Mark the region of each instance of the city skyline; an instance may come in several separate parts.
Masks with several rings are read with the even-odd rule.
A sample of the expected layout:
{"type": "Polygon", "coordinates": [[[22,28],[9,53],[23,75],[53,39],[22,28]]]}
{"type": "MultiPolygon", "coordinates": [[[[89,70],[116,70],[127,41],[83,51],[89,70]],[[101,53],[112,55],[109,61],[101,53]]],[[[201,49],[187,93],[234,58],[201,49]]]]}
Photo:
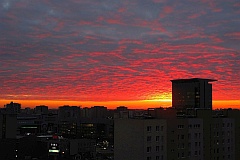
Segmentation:
{"type": "Polygon", "coordinates": [[[23,1],[5,0],[0,5],[0,64],[0,88],[0,107],[12,101],[20,103],[24,106],[48,105],[50,108],[65,105],[76,105],[87,106],[102,105],[112,108],[123,105],[131,108],[166,107],[171,106],[171,80],[185,78],[207,78],[219,80],[213,84],[213,108],[240,108],[239,82],[240,46],[240,32],[239,28],[240,22],[240,3],[235,0],[225,1],[221,0],[216,2],[185,0],[180,2],[176,0],[153,0],[148,2],[141,0],[125,1],[100,1],[96,0],[90,1],[76,1],[72,0],[64,1],[23,1]]]}

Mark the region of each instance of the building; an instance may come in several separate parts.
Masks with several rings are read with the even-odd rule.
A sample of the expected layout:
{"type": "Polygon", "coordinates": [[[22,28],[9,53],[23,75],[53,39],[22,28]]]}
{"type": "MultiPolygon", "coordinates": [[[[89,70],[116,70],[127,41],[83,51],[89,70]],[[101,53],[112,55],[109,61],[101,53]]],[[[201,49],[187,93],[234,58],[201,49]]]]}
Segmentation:
{"type": "Polygon", "coordinates": [[[154,119],[143,118],[137,119],[125,119],[127,118],[121,119],[115,119],[114,124],[115,127],[114,132],[114,160],[167,160],[167,131],[166,120],[154,119]]]}
{"type": "Polygon", "coordinates": [[[197,108],[212,109],[212,84],[208,82],[212,82],[217,80],[209,79],[194,78],[190,79],[179,79],[171,80],[172,84],[172,107],[179,109],[193,108],[197,108]]]}
{"type": "Polygon", "coordinates": [[[73,157],[79,157],[79,159],[96,159],[96,140],[90,139],[71,139],[69,140],[70,144],[69,148],[70,152],[70,156],[73,157]]]}
{"type": "Polygon", "coordinates": [[[36,106],[35,109],[35,113],[38,114],[48,114],[48,106],[42,105],[38,106],[36,106]]]}
{"type": "Polygon", "coordinates": [[[16,138],[17,128],[17,119],[15,114],[4,114],[0,113],[0,139],[3,139],[16,138]]]}
{"type": "Polygon", "coordinates": [[[194,160],[202,160],[204,159],[203,150],[204,141],[203,140],[203,120],[194,116],[185,114],[185,113],[178,112],[178,110],[174,108],[170,108],[166,109],[162,108],[152,108],[148,110],[148,114],[154,118],[161,120],[166,120],[167,126],[166,124],[167,130],[167,138],[166,136],[167,142],[167,155],[166,153],[167,159],[173,160],[171,159],[194,160]]]}
{"type": "Polygon", "coordinates": [[[79,120],[80,116],[80,107],[76,106],[60,106],[58,112],[58,133],[62,135],[67,138],[76,138],[77,132],[77,124],[79,120]]]}
{"type": "Polygon", "coordinates": [[[12,114],[16,114],[20,113],[21,109],[21,104],[12,102],[10,103],[5,105],[6,111],[8,113],[12,114]]]}

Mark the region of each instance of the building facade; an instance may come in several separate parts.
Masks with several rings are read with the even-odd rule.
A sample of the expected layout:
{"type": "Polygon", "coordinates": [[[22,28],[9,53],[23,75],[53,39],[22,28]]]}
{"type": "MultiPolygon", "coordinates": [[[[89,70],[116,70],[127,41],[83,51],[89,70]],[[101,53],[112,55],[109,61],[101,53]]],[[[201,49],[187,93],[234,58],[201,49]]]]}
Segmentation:
{"type": "Polygon", "coordinates": [[[179,108],[177,109],[195,108],[199,108],[212,109],[212,84],[208,82],[212,82],[217,80],[207,79],[194,78],[190,79],[179,79],[171,80],[172,84],[172,107],[179,108]]]}

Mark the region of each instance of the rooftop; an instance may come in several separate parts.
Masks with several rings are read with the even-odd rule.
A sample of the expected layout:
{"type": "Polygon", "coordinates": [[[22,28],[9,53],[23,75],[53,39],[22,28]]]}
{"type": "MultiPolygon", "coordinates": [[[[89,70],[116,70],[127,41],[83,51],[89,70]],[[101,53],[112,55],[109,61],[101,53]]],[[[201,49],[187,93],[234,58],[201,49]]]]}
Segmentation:
{"type": "Polygon", "coordinates": [[[213,82],[218,80],[211,79],[197,78],[191,78],[189,79],[177,79],[171,80],[171,82],[176,83],[181,83],[194,82],[198,82],[202,81],[213,82]]]}

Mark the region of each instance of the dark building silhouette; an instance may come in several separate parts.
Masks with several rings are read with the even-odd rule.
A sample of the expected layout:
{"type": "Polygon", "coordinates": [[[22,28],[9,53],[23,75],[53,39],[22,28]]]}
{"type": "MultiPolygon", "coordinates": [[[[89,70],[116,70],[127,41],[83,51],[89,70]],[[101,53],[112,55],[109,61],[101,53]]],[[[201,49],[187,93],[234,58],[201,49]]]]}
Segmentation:
{"type": "Polygon", "coordinates": [[[6,111],[7,113],[16,114],[20,113],[21,109],[21,104],[12,102],[10,103],[5,105],[6,109],[6,111]]]}
{"type": "Polygon", "coordinates": [[[190,79],[179,79],[171,80],[172,84],[172,106],[175,108],[180,109],[193,108],[197,108],[212,109],[212,84],[208,82],[212,82],[217,80],[209,79],[194,78],[190,79]]]}

